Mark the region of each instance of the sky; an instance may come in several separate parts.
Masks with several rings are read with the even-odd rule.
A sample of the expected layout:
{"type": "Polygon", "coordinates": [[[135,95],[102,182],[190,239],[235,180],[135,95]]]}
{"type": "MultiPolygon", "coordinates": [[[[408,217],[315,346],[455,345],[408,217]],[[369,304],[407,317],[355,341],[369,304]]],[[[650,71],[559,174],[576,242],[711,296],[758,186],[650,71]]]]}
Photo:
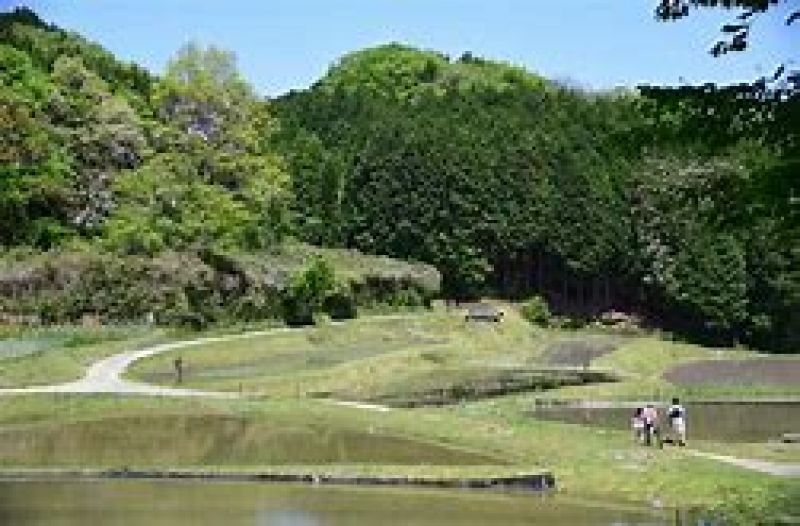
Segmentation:
{"type": "Polygon", "coordinates": [[[736,13],[705,10],[677,23],[658,23],[652,14],[657,0],[25,0],[0,0],[2,11],[23,3],[37,11],[44,20],[80,33],[107,48],[121,58],[141,64],[156,73],[161,72],[172,54],[189,40],[215,45],[236,52],[243,75],[263,94],[274,97],[290,89],[307,87],[344,54],[363,48],[393,42],[440,51],[458,58],[465,50],[481,57],[513,63],[544,76],[597,90],[636,85],[750,81],[773,70],[800,50],[800,21],[788,29],[783,22],[790,5],[796,6],[797,0],[788,0],[780,11],[758,19],[749,51],[715,59],[706,53],[719,34],[720,25],[733,19],[736,13]]]}

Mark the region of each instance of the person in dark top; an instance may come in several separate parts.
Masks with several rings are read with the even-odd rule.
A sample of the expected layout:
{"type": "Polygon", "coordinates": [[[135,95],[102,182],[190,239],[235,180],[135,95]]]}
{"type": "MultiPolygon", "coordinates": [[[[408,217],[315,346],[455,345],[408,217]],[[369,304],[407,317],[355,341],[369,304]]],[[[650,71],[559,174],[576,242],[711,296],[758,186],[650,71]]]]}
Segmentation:
{"type": "Polygon", "coordinates": [[[668,409],[668,417],[672,436],[680,446],[685,446],[686,442],[686,409],[680,403],[679,399],[676,397],[672,399],[672,403],[668,409]]]}

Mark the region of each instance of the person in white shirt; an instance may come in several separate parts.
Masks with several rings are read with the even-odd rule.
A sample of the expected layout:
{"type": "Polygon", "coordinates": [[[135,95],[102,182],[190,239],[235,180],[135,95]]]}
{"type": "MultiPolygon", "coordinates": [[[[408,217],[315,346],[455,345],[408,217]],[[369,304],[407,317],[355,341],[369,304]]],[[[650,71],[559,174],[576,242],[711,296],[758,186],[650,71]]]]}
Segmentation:
{"type": "Polygon", "coordinates": [[[649,446],[652,445],[655,439],[655,445],[660,448],[663,447],[662,435],[661,434],[659,414],[657,409],[651,404],[647,404],[641,413],[645,424],[645,445],[649,446]]]}
{"type": "Polygon", "coordinates": [[[676,438],[680,446],[685,446],[686,442],[686,410],[680,403],[679,399],[677,397],[672,399],[672,404],[669,408],[667,413],[673,438],[676,438]]]}
{"type": "Polygon", "coordinates": [[[643,416],[643,410],[640,406],[635,409],[631,422],[635,442],[640,443],[644,443],[645,433],[645,422],[643,416]]]}

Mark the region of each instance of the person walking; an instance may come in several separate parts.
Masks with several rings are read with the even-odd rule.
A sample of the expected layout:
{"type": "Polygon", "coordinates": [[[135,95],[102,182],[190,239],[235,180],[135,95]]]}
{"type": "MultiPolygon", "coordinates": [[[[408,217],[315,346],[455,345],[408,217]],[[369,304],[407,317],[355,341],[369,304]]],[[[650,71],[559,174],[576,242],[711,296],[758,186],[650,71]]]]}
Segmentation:
{"type": "Polygon", "coordinates": [[[176,374],[176,378],[177,384],[181,384],[183,380],[184,365],[182,357],[177,357],[173,362],[174,369],[176,374]]]}
{"type": "Polygon", "coordinates": [[[669,419],[671,432],[673,440],[677,440],[678,446],[685,446],[686,442],[686,408],[680,404],[679,398],[673,398],[667,414],[669,419]]]}
{"type": "Polygon", "coordinates": [[[654,440],[659,447],[663,446],[660,437],[659,415],[657,409],[651,404],[647,404],[642,413],[642,417],[644,421],[644,425],[645,445],[649,446],[652,445],[654,440]]]}
{"type": "Polygon", "coordinates": [[[643,409],[637,406],[631,419],[631,424],[633,432],[634,439],[637,443],[641,444],[644,440],[645,430],[645,422],[643,416],[643,409]]]}

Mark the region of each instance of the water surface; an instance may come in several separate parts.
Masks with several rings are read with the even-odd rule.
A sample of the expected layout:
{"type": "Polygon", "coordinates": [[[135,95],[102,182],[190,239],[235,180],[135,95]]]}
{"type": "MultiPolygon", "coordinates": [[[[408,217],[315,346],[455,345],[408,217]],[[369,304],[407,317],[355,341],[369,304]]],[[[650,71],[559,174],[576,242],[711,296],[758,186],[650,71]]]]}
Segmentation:
{"type": "Polygon", "coordinates": [[[328,526],[370,525],[439,526],[531,525],[574,526],[665,526],[673,524],[670,513],[630,507],[615,507],[607,504],[572,501],[562,497],[525,493],[514,494],[466,491],[417,490],[394,488],[323,487],[237,483],[191,483],[123,481],[96,482],[0,482],[0,524],[18,526],[74,526],[97,525],[130,526],[328,526]]]}
{"type": "Polygon", "coordinates": [[[495,465],[503,462],[479,452],[466,451],[450,445],[383,433],[371,428],[351,428],[316,422],[278,420],[267,418],[206,414],[202,415],[164,415],[108,418],[66,423],[44,423],[9,425],[0,425],[0,464],[36,466],[154,466],[207,465],[222,466],[263,465],[374,464],[495,465]]]}
{"type": "MultiPolygon", "coordinates": [[[[726,442],[761,442],[780,437],[783,433],[800,432],[800,403],[781,403],[763,402],[753,403],[727,402],[725,403],[701,403],[687,404],[688,433],[690,439],[711,440],[726,442]]],[[[532,414],[538,418],[619,429],[629,429],[632,408],[598,408],[548,407],[535,409],[532,414]]]]}

